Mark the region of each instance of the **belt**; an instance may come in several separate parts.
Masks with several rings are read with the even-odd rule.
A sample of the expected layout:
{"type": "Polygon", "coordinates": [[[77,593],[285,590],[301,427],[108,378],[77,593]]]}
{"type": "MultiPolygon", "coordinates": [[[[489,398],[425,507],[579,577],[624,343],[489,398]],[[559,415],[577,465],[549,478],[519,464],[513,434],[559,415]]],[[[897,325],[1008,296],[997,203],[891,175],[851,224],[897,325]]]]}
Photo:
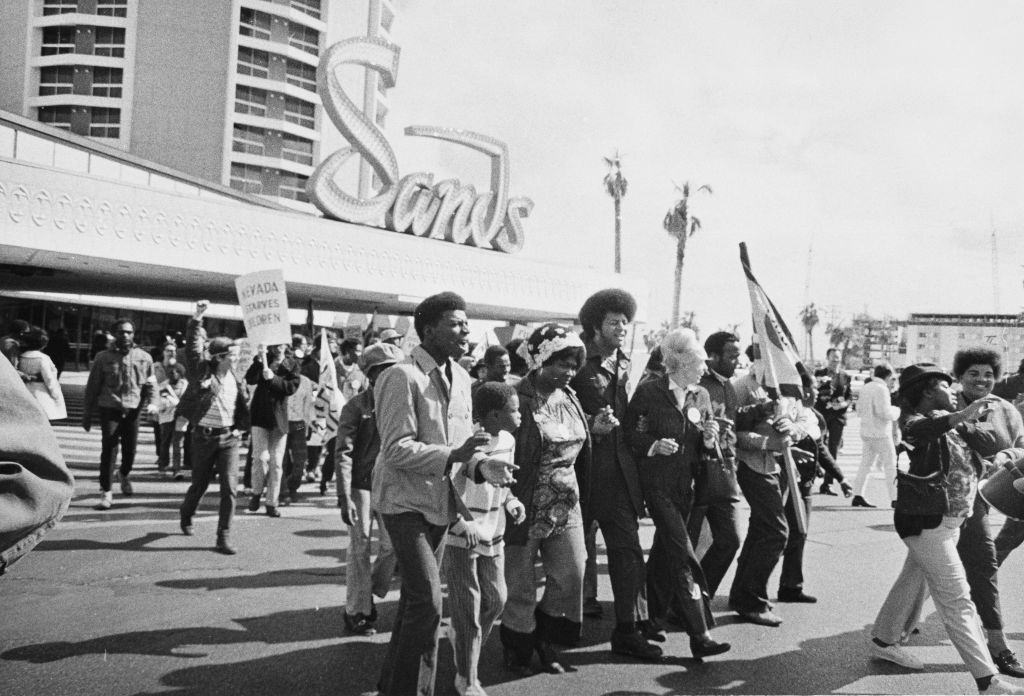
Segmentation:
{"type": "Polygon", "coordinates": [[[217,436],[230,433],[233,428],[229,427],[217,427],[197,426],[196,430],[203,435],[209,437],[217,436]]]}

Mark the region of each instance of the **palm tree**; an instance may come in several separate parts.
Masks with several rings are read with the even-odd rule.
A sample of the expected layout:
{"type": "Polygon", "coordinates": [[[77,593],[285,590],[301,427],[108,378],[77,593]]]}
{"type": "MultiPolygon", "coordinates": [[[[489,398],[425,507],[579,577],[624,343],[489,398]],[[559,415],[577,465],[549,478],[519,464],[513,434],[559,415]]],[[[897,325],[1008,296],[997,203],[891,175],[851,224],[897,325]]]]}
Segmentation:
{"type": "Polygon", "coordinates": [[[627,194],[628,182],[622,174],[621,169],[621,157],[617,150],[611,158],[607,157],[603,158],[609,170],[604,179],[606,191],[614,199],[615,223],[614,254],[614,273],[621,273],[621,199],[627,194]]]}
{"type": "MultiPolygon", "coordinates": [[[[685,256],[687,240],[695,234],[701,227],[700,221],[689,214],[688,203],[690,192],[689,182],[685,182],[681,189],[677,184],[675,187],[680,196],[671,209],[667,212],[663,221],[663,227],[670,235],[676,239],[676,261],[674,275],[674,286],[673,305],[671,319],[672,326],[677,326],[679,321],[681,287],[682,273],[685,256]]],[[[706,190],[710,195],[713,191],[709,185],[701,185],[696,191],[706,190]]]]}
{"type": "Polygon", "coordinates": [[[809,365],[814,365],[813,340],[813,330],[819,322],[818,312],[813,302],[804,307],[800,313],[800,318],[806,334],[805,357],[809,365]]]}

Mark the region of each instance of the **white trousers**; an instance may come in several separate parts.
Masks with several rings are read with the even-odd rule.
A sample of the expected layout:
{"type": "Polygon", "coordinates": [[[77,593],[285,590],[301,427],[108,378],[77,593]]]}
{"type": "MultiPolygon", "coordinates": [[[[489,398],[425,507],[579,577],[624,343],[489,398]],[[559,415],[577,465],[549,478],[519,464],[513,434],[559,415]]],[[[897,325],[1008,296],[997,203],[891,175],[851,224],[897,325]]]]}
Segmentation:
{"type": "Polygon", "coordinates": [[[862,438],[862,456],[860,465],[853,484],[854,494],[863,497],[867,486],[868,475],[877,462],[884,474],[889,493],[889,501],[895,501],[897,497],[896,481],[897,467],[897,460],[894,443],[891,437],[884,437],[880,438],[862,438]]]}
{"type": "Polygon", "coordinates": [[[970,597],[970,591],[965,571],[956,547],[963,518],[946,518],[938,528],[923,530],[921,534],[902,539],[909,551],[902,570],[880,610],[872,630],[872,636],[888,644],[897,643],[903,634],[908,634],[919,621],[923,603],[929,592],[951,640],[972,675],[976,679],[996,674],[997,670],[989,653],[976,608],[970,597]]]}

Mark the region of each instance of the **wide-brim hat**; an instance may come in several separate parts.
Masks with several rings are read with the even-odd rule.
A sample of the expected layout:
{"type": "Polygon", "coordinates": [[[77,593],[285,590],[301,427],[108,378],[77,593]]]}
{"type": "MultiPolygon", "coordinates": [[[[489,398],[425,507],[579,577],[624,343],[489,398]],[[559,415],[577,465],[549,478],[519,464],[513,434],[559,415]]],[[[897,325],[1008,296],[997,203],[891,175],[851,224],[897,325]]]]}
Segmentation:
{"type": "Polygon", "coordinates": [[[384,342],[392,340],[397,339],[403,338],[403,334],[399,333],[396,329],[389,328],[382,331],[379,336],[380,341],[384,342]]]}
{"type": "Polygon", "coordinates": [[[365,374],[374,367],[382,365],[390,365],[404,360],[405,356],[401,349],[394,345],[389,343],[375,343],[365,348],[360,359],[360,368],[365,374]]]}
{"type": "Polygon", "coordinates": [[[236,345],[236,341],[227,337],[216,337],[209,341],[207,349],[208,354],[212,357],[229,352],[230,348],[236,345]]]}
{"type": "Polygon", "coordinates": [[[941,378],[952,384],[955,380],[950,374],[935,364],[924,362],[905,367],[900,376],[899,383],[899,392],[904,395],[908,389],[914,385],[933,377],[941,378]]]}

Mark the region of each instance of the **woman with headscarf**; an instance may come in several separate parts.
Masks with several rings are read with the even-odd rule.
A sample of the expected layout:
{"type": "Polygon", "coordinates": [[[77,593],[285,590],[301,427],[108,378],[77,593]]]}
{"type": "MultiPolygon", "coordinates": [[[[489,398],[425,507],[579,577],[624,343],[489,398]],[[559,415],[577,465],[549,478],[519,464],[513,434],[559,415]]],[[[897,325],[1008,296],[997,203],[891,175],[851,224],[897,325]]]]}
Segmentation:
{"type": "Polygon", "coordinates": [[[579,336],[562,326],[549,323],[540,327],[519,347],[519,354],[527,360],[531,369],[517,386],[522,422],[516,434],[515,464],[518,468],[511,492],[526,506],[526,523],[506,526],[506,559],[505,572],[508,594],[500,629],[506,668],[528,676],[533,652],[537,652],[544,669],[552,674],[565,672],[565,662],[552,651],[551,643],[574,645],[579,641],[582,621],[582,584],[586,558],[581,500],[585,498],[591,448],[586,416],[569,384],[584,360],[584,346],[579,336]],[[540,555],[546,580],[541,601],[537,601],[533,564],[540,555]]]}
{"type": "Polygon", "coordinates": [[[661,622],[672,609],[680,611],[690,638],[691,651],[695,659],[726,652],[732,646],[712,640],[708,629],[713,623],[703,574],[687,532],[687,521],[692,503],[694,473],[703,458],[716,457],[719,428],[713,414],[710,395],[698,382],[706,370],[707,355],[691,329],[679,328],[667,333],[659,345],[667,374],[640,383],[629,404],[623,429],[637,460],[646,505],[656,525],[656,531],[647,566],[648,601],[651,618],[661,622]]]}
{"type": "Polygon", "coordinates": [[[61,420],[67,418],[66,406],[58,378],[58,371],[52,360],[44,351],[48,342],[47,332],[37,326],[33,326],[22,335],[21,344],[23,352],[19,355],[18,369],[22,374],[28,388],[49,420],[61,420]]]}

